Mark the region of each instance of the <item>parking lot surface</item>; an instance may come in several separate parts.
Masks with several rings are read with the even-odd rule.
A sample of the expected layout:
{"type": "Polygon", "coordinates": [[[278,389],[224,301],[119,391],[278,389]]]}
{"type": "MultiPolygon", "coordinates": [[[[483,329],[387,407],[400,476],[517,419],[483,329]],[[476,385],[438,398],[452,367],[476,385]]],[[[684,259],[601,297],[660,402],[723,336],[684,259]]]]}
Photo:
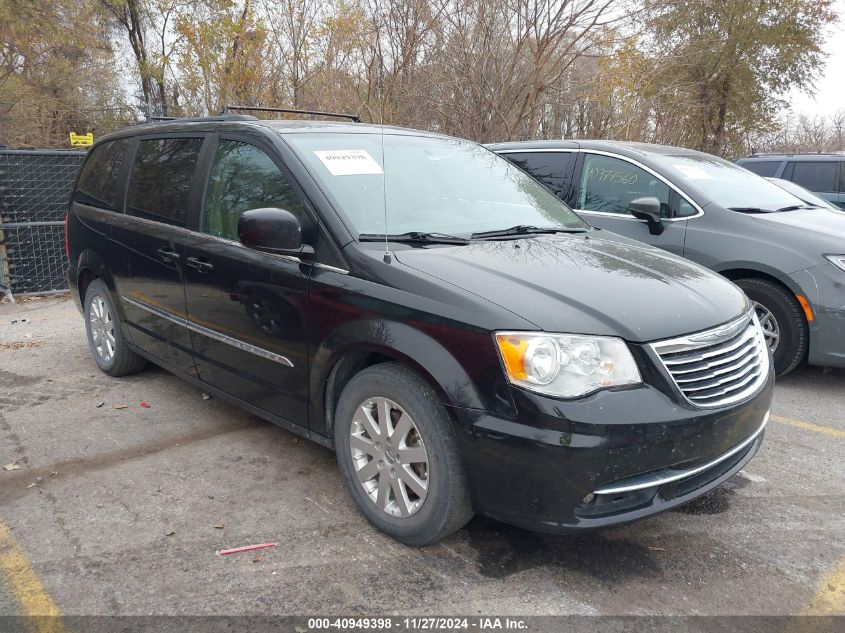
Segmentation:
{"type": "Polygon", "coordinates": [[[0,507],[0,613],[125,614],[539,614],[728,615],[845,614],[845,372],[804,368],[779,382],[763,448],[749,466],[726,484],[687,506],[629,526],[572,537],[538,535],[478,516],[451,538],[423,550],[406,547],[376,532],[357,511],[343,486],[333,453],[218,400],[204,399],[200,390],[153,366],[138,375],[117,379],[102,374],[90,358],[80,315],[69,300],[45,299],[0,307],[0,467],[0,507]],[[267,542],[278,543],[275,548],[217,557],[216,550],[267,542]]]}

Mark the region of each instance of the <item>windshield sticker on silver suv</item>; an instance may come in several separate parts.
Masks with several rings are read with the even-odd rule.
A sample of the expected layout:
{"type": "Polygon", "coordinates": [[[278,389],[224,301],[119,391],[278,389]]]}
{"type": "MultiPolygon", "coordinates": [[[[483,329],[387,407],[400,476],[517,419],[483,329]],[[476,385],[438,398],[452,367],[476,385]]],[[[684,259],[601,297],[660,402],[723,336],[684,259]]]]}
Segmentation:
{"type": "Polygon", "coordinates": [[[347,150],[314,151],[315,155],[326,167],[333,176],[362,175],[378,175],[383,174],[382,168],[365,149],[350,149],[347,150]]]}
{"type": "Polygon", "coordinates": [[[708,179],[712,179],[712,176],[698,166],[690,165],[674,164],[673,166],[686,177],[692,179],[700,179],[704,180],[708,179]]]}

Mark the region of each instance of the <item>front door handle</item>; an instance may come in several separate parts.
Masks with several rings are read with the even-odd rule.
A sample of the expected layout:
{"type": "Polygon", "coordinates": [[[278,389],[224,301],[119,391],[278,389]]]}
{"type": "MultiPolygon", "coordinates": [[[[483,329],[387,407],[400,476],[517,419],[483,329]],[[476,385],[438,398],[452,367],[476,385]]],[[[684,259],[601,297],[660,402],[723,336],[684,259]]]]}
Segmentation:
{"type": "Polygon", "coordinates": [[[189,267],[193,268],[202,273],[207,272],[213,270],[213,266],[210,262],[201,260],[196,257],[187,257],[186,263],[189,267]]]}
{"type": "Polygon", "coordinates": [[[165,262],[170,263],[180,258],[180,254],[174,251],[169,250],[165,247],[157,249],[157,254],[161,260],[165,262]]]}

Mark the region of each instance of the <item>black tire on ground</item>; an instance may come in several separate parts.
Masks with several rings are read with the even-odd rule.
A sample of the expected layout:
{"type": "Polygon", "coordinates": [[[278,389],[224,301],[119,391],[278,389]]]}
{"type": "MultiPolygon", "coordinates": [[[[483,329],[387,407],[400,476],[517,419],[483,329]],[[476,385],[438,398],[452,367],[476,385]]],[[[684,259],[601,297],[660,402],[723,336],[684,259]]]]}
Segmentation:
{"type": "Polygon", "coordinates": [[[118,317],[106,285],[100,279],[96,279],[89,284],[84,297],[84,316],[87,339],[92,357],[102,371],[107,374],[115,377],[135,373],[143,369],[146,364],[146,360],[128,348],[122,334],[118,317]],[[92,332],[92,323],[91,318],[92,304],[95,299],[102,299],[110,315],[113,326],[114,346],[114,352],[110,359],[104,359],[96,349],[92,332]]]}
{"type": "Polygon", "coordinates": [[[803,311],[797,299],[782,285],[763,279],[747,278],[734,281],[751,300],[765,307],[772,315],[777,323],[779,334],[779,341],[773,355],[776,376],[781,377],[792,371],[806,356],[809,341],[807,325],[803,311]]]}
{"type": "Polygon", "coordinates": [[[334,436],[339,466],[351,495],[359,509],[374,526],[405,544],[418,546],[434,543],[461,528],[473,515],[467,477],[460,456],[453,428],[445,408],[431,387],[414,372],[400,364],[390,362],[369,367],[352,378],[341,393],[334,420],[334,436]],[[350,434],[355,413],[368,399],[381,397],[393,401],[410,416],[417,428],[424,444],[428,459],[426,495],[417,511],[409,516],[394,516],[379,508],[366,492],[358,479],[350,447],[350,434]]]}

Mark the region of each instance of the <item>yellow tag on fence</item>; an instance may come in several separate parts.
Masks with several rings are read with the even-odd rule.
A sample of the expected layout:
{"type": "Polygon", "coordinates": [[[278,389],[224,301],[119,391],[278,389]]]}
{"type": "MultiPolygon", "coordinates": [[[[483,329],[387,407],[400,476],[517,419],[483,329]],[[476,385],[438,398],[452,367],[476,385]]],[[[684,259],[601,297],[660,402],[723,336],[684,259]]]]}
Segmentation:
{"type": "Polygon", "coordinates": [[[84,134],[77,134],[74,132],[70,132],[70,145],[73,147],[89,147],[93,144],[94,140],[93,133],[91,132],[84,134]]]}

